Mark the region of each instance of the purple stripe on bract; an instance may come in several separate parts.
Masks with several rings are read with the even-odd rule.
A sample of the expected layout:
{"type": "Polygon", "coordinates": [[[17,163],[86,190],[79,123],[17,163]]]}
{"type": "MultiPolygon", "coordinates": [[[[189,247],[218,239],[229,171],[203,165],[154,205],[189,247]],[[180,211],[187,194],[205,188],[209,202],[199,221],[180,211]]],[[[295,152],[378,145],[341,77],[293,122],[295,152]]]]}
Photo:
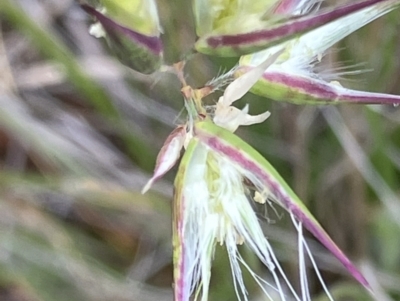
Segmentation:
{"type": "Polygon", "coordinates": [[[318,225],[316,221],[314,223],[290,197],[284,190],[280,184],[271,176],[266,173],[255,163],[239,152],[239,150],[226,144],[218,138],[209,135],[205,132],[199,133],[201,137],[201,140],[212,149],[227,156],[230,160],[237,164],[242,168],[252,173],[264,183],[281,204],[285,208],[296,217],[299,221],[303,223],[306,228],[340,261],[353,277],[363,285],[368,288],[370,287],[367,281],[358,270],[341,251],[329,237],[323,229],[318,225]]]}
{"type": "MultiPolygon", "coordinates": [[[[330,100],[333,102],[337,101],[338,95],[336,89],[331,86],[327,83],[323,81],[311,78],[296,75],[292,75],[284,73],[274,72],[269,72],[267,71],[262,78],[269,82],[276,83],[287,86],[292,89],[296,89],[304,93],[319,99],[330,100]]],[[[294,94],[293,97],[297,97],[294,94]]]]}
{"type": "Polygon", "coordinates": [[[400,95],[395,95],[379,93],[366,92],[351,90],[344,89],[344,91],[338,95],[338,102],[343,102],[363,104],[377,104],[396,105],[400,104],[400,95]]]}
{"type": "MultiPolygon", "coordinates": [[[[379,104],[394,105],[400,103],[400,95],[395,95],[360,91],[347,89],[339,86],[335,86],[318,79],[277,72],[269,72],[267,71],[262,78],[269,82],[287,86],[292,89],[296,89],[300,92],[309,95],[314,98],[317,103],[319,98],[320,100],[335,103],[345,103],[368,104],[379,104]]],[[[295,92],[293,92],[293,98],[296,98],[295,92]]],[[[290,97],[290,92],[289,90],[287,97],[290,97]]],[[[294,99],[293,102],[297,102],[294,99]]]]}
{"type": "MultiPolygon", "coordinates": [[[[304,225],[306,229],[312,233],[317,239],[321,243],[335,256],[353,277],[366,288],[371,288],[368,282],[362,274],[358,270],[354,265],[340,249],[336,245],[325,232],[324,230],[312,223],[307,215],[302,212],[300,208],[292,203],[292,204],[288,210],[290,212],[304,225]]],[[[288,197],[282,194],[281,197],[288,198],[288,197]]]]}
{"type": "MultiPolygon", "coordinates": [[[[185,258],[186,254],[184,238],[183,234],[184,232],[184,214],[186,205],[184,191],[183,187],[178,187],[174,186],[174,205],[173,228],[173,241],[174,263],[174,301],[188,301],[190,296],[190,289],[191,283],[187,283],[187,280],[185,276],[186,262],[185,258]],[[176,262],[175,254],[176,249],[180,252],[176,262]]],[[[176,175],[182,177],[183,181],[184,179],[187,166],[180,166],[178,170],[179,173],[183,173],[183,175],[176,175]]]]}
{"type": "Polygon", "coordinates": [[[256,31],[248,33],[232,35],[212,36],[207,39],[207,43],[210,47],[215,48],[223,46],[242,46],[245,44],[261,43],[265,40],[275,41],[279,42],[288,38],[295,34],[299,34],[333,21],[347,15],[380,2],[388,1],[390,0],[370,0],[357,3],[351,4],[336,8],[334,10],[319,14],[300,18],[296,21],[288,20],[291,24],[284,24],[276,28],[256,31]]]}
{"type": "Polygon", "coordinates": [[[120,25],[111,19],[102,14],[92,7],[84,4],[80,6],[89,14],[97,18],[97,19],[102,25],[106,31],[110,30],[116,32],[117,32],[130,38],[136,42],[143,45],[156,55],[158,55],[163,51],[163,47],[160,38],[156,36],[147,36],[139,33],[126,27],[120,25]]]}
{"type": "Polygon", "coordinates": [[[185,261],[184,259],[186,254],[185,253],[185,249],[183,243],[183,239],[182,235],[183,231],[182,221],[181,220],[176,223],[176,225],[179,238],[179,243],[181,244],[179,247],[181,252],[180,257],[178,263],[179,274],[179,278],[177,282],[173,285],[175,285],[174,291],[175,289],[174,295],[175,293],[175,301],[187,301],[189,297],[190,296],[185,296],[185,290],[187,291],[188,290],[186,286],[185,280],[185,261]]]}

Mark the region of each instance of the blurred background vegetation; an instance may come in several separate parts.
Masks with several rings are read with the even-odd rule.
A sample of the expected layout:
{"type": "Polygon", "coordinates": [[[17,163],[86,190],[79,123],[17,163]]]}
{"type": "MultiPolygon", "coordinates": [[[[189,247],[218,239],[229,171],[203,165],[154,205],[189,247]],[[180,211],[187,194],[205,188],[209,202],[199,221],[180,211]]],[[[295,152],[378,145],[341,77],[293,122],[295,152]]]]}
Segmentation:
{"type": "MultiPolygon", "coordinates": [[[[173,170],[148,193],[141,196],[140,190],[151,174],[157,153],[168,134],[182,119],[183,100],[180,94],[180,83],[173,75],[160,73],[145,76],[128,69],[115,60],[103,41],[89,36],[88,27],[91,21],[73,0],[0,0],[0,256],[0,299],[9,301],[52,300],[172,300],[171,210],[173,170]]],[[[333,107],[298,106],[247,95],[238,105],[249,103],[252,114],[269,110],[273,113],[266,123],[241,130],[237,133],[265,155],[300,196],[345,253],[357,263],[371,284],[377,300],[400,300],[400,111],[395,107],[343,105],[333,107]]],[[[356,65],[356,69],[374,70],[342,78],[342,84],[359,89],[400,94],[400,23],[398,10],[361,29],[342,42],[328,55],[323,70],[333,70],[341,66],[356,65]]],[[[164,32],[165,58],[167,65],[179,61],[191,48],[196,38],[190,4],[188,0],[160,1],[159,10],[164,32]]],[[[260,215],[267,235],[293,281],[297,279],[296,233],[286,218],[260,208],[260,215]]],[[[331,255],[310,237],[310,244],[330,289],[337,300],[372,300],[331,255]]],[[[202,87],[206,81],[236,64],[236,59],[225,59],[196,55],[188,63],[186,69],[187,81],[194,87],[202,87]]],[[[223,252],[216,252],[210,300],[235,300],[229,266],[223,252]]],[[[310,270],[310,284],[315,300],[326,300],[316,279],[310,270]]],[[[250,300],[264,300],[259,290],[249,283],[250,300]]],[[[262,275],[266,272],[253,257],[253,264],[262,275]]],[[[210,104],[219,96],[214,94],[210,104]]]]}

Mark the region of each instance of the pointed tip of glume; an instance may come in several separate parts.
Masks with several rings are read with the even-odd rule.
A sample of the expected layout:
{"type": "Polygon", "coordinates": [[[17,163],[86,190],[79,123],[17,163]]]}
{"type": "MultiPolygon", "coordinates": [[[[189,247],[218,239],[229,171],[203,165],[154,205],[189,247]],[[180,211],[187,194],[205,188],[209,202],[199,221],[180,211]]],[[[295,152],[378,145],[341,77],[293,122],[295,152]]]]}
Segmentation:
{"type": "Polygon", "coordinates": [[[145,185],[142,189],[141,192],[141,194],[145,194],[150,189],[153,184],[155,179],[153,178],[151,178],[145,185]]]}

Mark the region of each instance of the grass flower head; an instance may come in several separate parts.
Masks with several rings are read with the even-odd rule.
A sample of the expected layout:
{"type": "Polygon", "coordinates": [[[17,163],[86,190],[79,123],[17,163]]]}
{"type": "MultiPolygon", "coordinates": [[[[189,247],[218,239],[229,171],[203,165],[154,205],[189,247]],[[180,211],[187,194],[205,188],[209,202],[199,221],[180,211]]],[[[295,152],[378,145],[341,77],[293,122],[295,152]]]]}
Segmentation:
{"type": "MultiPolygon", "coordinates": [[[[327,247],[360,283],[367,287],[367,281],[340,250],[274,168],[259,153],[233,133],[238,126],[262,122],[268,117],[266,113],[256,116],[247,115],[247,110],[239,110],[230,105],[237,99],[244,95],[281,53],[278,52],[247,73],[230,84],[216,105],[214,112],[208,116],[200,107],[201,113],[196,114],[196,110],[188,110],[195,113],[189,119],[188,123],[169,137],[160,154],[153,178],[149,182],[150,184],[171,168],[178,158],[182,144],[186,148],[175,180],[173,241],[174,257],[175,301],[187,301],[192,294],[203,301],[208,299],[209,285],[211,277],[211,266],[215,250],[218,245],[224,246],[228,254],[234,282],[234,286],[238,299],[247,300],[247,293],[242,276],[241,266],[245,268],[259,285],[269,300],[274,300],[271,290],[283,300],[290,298],[297,300],[310,300],[303,254],[309,254],[320,279],[323,283],[308,247],[302,234],[302,224],[326,247],[327,247]],[[251,202],[266,203],[273,202],[285,209],[291,216],[299,235],[299,251],[302,262],[299,273],[301,281],[301,292],[296,292],[287,278],[263,232],[260,224],[252,206],[251,202]],[[269,270],[272,281],[268,282],[256,274],[243,259],[237,247],[241,243],[249,247],[269,270]]],[[[198,99],[186,99],[188,108],[200,103],[198,99]]]]}

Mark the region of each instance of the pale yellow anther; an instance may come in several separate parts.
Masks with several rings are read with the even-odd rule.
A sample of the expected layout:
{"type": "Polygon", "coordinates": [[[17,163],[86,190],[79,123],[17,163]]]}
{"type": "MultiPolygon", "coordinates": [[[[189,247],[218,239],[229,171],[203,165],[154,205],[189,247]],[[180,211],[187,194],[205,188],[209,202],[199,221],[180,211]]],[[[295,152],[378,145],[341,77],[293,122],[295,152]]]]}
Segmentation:
{"type": "Polygon", "coordinates": [[[338,87],[342,87],[343,86],[339,83],[341,82],[335,81],[331,81],[330,84],[338,87]]]}
{"type": "Polygon", "coordinates": [[[106,33],[103,26],[102,26],[100,22],[95,22],[97,23],[92,24],[89,29],[89,34],[97,38],[101,38],[106,36],[106,33]]]}
{"type": "Polygon", "coordinates": [[[265,204],[267,199],[267,193],[265,192],[260,193],[257,191],[256,191],[253,200],[254,198],[254,201],[261,204],[265,204]]]}

